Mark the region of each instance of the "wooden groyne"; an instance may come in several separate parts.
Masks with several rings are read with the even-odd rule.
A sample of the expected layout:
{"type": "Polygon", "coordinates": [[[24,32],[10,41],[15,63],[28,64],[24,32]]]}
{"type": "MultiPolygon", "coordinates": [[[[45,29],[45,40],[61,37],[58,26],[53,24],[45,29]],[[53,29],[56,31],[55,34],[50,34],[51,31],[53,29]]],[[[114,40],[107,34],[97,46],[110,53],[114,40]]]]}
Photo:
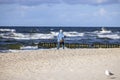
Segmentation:
{"type": "MultiPolygon", "coordinates": [[[[70,48],[120,48],[120,44],[83,44],[79,43],[81,44],[75,43],[65,43],[65,47],[70,48]]],[[[51,43],[41,42],[38,44],[32,45],[34,44],[28,46],[38,46],[39,50],[41,48],[45,49],[48,48],[46,49],[52,48],[56,48],[57,47],[57,43],[53,42],[51,43]]],[[[0,50],[13,49],[15,49],[20,50],[22,46],[23,48],[24,45],[17,43],[15,44],[10,44],[0,45],[0,50]]],[[[61,44],[60,46],[62,46],[61,44]]]]}
{"type": "Polygon", "coordinates": [[[19,50],[23,45],[18,43],[14,44],[8,44],[0,45],[0,50],[4,50],[11,49],[15,49],[19,50]]]}
{"type": "MultiPolygon", "coordinates": [[[[85,44],[71,43],[65,43],[65,47],[70,48],[120,48],[120,44],[85,44]]],[[[38,44],[38,48],[53,48],[57,47],[57,43],[47,43],[41,42],[38,44]]],[[[60,46],[62,46],[61,44],[60,46]]]]}

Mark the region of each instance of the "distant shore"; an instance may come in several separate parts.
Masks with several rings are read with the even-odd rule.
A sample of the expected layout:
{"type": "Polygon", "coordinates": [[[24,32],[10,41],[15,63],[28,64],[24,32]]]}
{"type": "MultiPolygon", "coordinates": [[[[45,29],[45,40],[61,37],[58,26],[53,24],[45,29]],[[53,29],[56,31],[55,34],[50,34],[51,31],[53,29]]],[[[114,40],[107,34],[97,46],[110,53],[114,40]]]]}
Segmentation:
{"type": "Polygon", "coordinates": [[[10,52],[4,53],[0,53],[0,80],[107,80],[111,79],[116,80],[120,80],[120,49],[118,48],[100,48],[96,49],[92,48],[94,49],[62,49],[58,50],[54,49],[33,50],[21,50],[10,52]],[[115,74],[112,76],[106,76],[105,74],[105,70],[110,70],[110,71],[115,74]]]}

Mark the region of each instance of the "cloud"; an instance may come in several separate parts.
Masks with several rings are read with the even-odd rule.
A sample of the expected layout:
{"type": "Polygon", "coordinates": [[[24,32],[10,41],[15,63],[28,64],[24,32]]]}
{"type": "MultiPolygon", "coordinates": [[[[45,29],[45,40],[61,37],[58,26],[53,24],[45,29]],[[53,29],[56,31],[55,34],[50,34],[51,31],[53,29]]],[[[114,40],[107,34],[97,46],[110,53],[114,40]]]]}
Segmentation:
{"type": "Polygon", "coordinates": [[[26,5],[30,5],[28,6],[33,5],[47,4],[56,4],[60,3],[73,4],[83,4],[96,5],[110,4],[115,4],[116,2],[116,4],[120,3],[120,0],[0,0],[0,4],[15,4],[26,5]]]}
{"type": "Polygon", "coordinates": [[[99,13],[100,16],[104,16],[107,12],[104,8],[100,8],[99,13]]]}
{"type": "Polygon", "coordinates": [[[101,18],[106,16],[107,14],[108,16],[108,13],[106,9],[104,8],[99,8],[97,11],[93,12],[93,16],[97,16],[101,17],[101,18]]]}
{"type": "Polygon", "coordinates": [[[59,0],[0,0],[0,4],[15,4],[28,5],[33,5],[46,4],[54,4],[59,2],[59,0]]]}
{"type": "MultiPolygon", "coordinates": [[[[15,4],[11,4],[13,5],[0,5],[0,12],[1,10],[0,19],[0,25],[21,25],[26,26],[39,25],[37,26],[41,25],[46,26],[44,25],[55,26],[60,25],[69,26],[67,25],[74,26],[76,25],[80,26],[84,25],[85,26],[97,26],[106,25],[120,26],[120,22],[119,24],[120,18],[120,8],[119,10],[120,5],[119,4],[115,4],[104,6],[100,6],[82,5],[71,5],[73,6],[66,4],[62,4],[52,5],[50,8],[49,6],[45,4],[34,6],[21,5],[15,4]]],[[[104,1],[95,1],[98,3],[102,3],[106,1],[104,1]]]]}
{"type": "Polygon", "coordinates": [[[103,3],[107,1],[108,0],[95,0],[99,3],[103,3]]]}

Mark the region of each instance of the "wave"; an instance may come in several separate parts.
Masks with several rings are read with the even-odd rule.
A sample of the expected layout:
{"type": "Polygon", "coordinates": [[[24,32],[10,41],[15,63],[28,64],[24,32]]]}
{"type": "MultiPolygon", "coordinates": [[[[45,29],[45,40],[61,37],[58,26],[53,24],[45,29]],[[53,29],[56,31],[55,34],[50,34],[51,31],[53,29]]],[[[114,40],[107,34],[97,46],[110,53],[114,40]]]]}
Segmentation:
{"type": "Polygon", "coordinates": [[[17,39],[17,40],[19,39],[22,40],[20,39],[24,40],[37,39],[50,39],[54,38],[55,35],[51,35],[51,33],[47,34],[39,33],[17,33],[15,29],[0,29],[1,32],[0,35],[1,38],[5,38],[9,39],[10,38],[17,39]]]}
{"type": "Polygon", "coordinates": [[[93,32],[93,33],[98,34],[109,34],[113,32],[110,30],[104,29],[106,28],[101,28],[101,31],[97,31],[99,30],[93,32]]]}
{"type": "Polygon", "coordinates": [[[38,46],[25,46],[20,48],[22,50],[34,50],[38,49],[38,46]]]}
{"type": "Polygon", "coordinates": [[[55,32],[51,31],[50,33],[52,34],[50,35],[57,36],[59,32],[55,32]]]}
{"type": "Polygon", "coordinates": [[[20,39],[25,39],[23,40],[27,39],[25,40],[34,39],[50,39],[54,38],[54,36],[50,34],[45,34],[35,33],[31,34],[27,33],[28,34],[22,33],[15,33],[11,35],[5,35],[7,34],[3,35],[2,34],[2,38],[7,38],[20,39]]]}
{"type": "Polygon", "coordinates": [[[113,33],[110,31],[100,31],[101,34],[108,33],[113,33]]]}
{"type": "MultiPolygon", "coordinates": [[[[67,37],[80,37],[84,36],[84,33],[74,32],[76,31],[72,32],[63,32],[63,34],[67,37]]],[[[50,33],[54,36],[57,36],[59,32],[52,32],[50,33]]]]}
{"type": "MultiPolygon", "coordinates": [[[[113,33],[112,31],[107,30],[103,30],[101,31],[87,32],[80,32],[74,31],[64,32],[62,33],[66,36],[66,40],[75,40],[88,39],[103,38],[118,39],[120,39],[120,34],[119,36],[120,33],[118,32],[113,33]]],[[[3,38],[7,38],[7,39],[11,38],[19,40],[24,40],[39,39],[55,39],[59,32],[51,31],[49,32],[51,33],[18,33],[14,30],[16,29],[0,29],[0,31],[4,31],[3,32],[5,31],[5,33],[1,33],[0,35],[0,39],[2,37],[3,38]]]]}
{"type": "Polygon", "coordinates": [[[15,32],[17,30],[13,29],[0,29],[0,32],[15,32]]]}
{"type": "Polygon", "coordinates": [[[84,33],[74,32],[76,31],[72,32],[64,32],[64,35],[70,37],[80,37],[84,36],[84,33]]]}
{"type": "MultiPolygon", "coordinates": [[[[58,34],[58,32],[51,32],[47,34],[39,33],[19,33],[14,32],[10,33],[4,33],[0,34],[1,37],[4,38],[8,38],[6,39],[12,38],[18,40],[24,40],[37,39],[54,39],[58,34]]],[[[84,33],[72,32],[64,32],[64,34],[65,36],[71,38],[69,37],[73,38],[73,36],[75,40],[76,39],[79,37],[83,37],[84,35],[84,33]]]]}
{"type": "Polygon", "coordinates": [[[111,33],[113,31],[108,30],[103,27],[102,26],[100,33],[104,34],[105,33],[111,33]]]}
{"type": "Polygon", "coordinates": [[[7,49],[9,50],[0,50],[0,53],[15,53],[21,51],[19,50],[7,49]]]}
{"type": "Polygon", "coordinates": [[[117,34],[107,34],[105,35],[101,34],[97,36],[100,38],[105,38],[116,39],[120,39],[120,36],[117,34]]]}
{"type": "Polygon", "coordinates": [[[100,38],[104,38],[115,39],[120,39],[120,34],[119,36],[120,32],[112,32],[111,30],[107,30],[103,28],[101,31],[94,31],[93,34],[97,36],[96,37],[100,38]]]}

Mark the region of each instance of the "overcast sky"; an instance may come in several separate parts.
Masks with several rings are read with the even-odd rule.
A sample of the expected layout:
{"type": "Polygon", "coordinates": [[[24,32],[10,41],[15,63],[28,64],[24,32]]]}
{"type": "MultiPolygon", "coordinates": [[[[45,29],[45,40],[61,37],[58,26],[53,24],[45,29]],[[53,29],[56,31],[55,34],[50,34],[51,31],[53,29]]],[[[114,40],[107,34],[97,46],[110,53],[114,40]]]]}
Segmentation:
{"type": "Polygon", "coordinates": [[[120,27],[120,0],[0,0],[0,26],[38,26],[115,26],[120,27]]]}

